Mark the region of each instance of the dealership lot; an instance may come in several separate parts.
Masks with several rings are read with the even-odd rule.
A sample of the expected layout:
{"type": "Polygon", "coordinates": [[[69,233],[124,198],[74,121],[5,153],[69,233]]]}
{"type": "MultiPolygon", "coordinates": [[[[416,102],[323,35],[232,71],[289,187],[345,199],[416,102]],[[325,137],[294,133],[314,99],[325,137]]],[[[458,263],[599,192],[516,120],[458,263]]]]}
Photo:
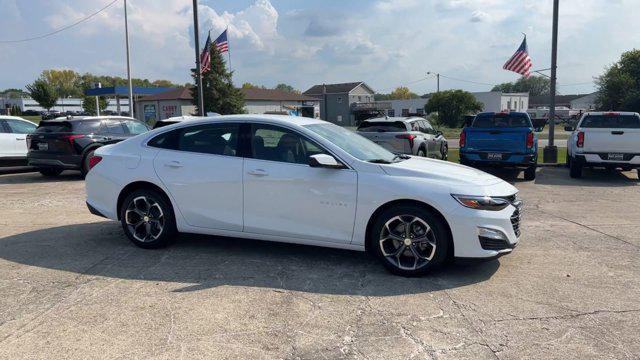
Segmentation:
{"type": "Polygon", "coordinates": [[[84,181],[73,172],[52,180],[30,173],[0,176],[0,358],[343,358],[524,358],[640,358],[640,209],[639,183],[636,172],[585,171],[584,179],[569,179],[567,168],[540,168],[536,182],[514,181],[526,203],[522,241],[513,254],[488,263],[454,265],[425,278],[403,278],[388,274],[375,260],[362,253],[311,247],[186,235],[168,249],[150,251],[133,247],[123,234],[119,224],[90,215],[84,204],[84,181]]]}

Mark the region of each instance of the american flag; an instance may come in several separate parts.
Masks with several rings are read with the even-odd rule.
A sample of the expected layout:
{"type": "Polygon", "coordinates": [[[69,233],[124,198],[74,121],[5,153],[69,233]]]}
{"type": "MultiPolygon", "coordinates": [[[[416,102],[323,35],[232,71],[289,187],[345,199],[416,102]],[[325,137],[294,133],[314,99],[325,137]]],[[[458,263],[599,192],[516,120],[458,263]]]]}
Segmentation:
{"type": "Polygon", "coordinates": [[[227,30],[224,30],[215,41],[215,45],[220,53],[224,53],[229,51],[228,47],[227,30]]]}
{"type": "Polygon", "coordinates": [[[201,69],[201,73],[204,73],[210,70],[211,66],[211,59],[210,55],[211,45],[211,40],[210,33],[207,39],[203,50],[200,57],[201,69]]]}
{"type": "Polygon", "coordinates": [[[530,69],[532,66],[531,60],[529,56],[528,51],[526,40],[526,35],[520,46],[511,58],[504,64],[503,69],[515,72],[522,75],[527,78],[530,76],[530,69]]]}

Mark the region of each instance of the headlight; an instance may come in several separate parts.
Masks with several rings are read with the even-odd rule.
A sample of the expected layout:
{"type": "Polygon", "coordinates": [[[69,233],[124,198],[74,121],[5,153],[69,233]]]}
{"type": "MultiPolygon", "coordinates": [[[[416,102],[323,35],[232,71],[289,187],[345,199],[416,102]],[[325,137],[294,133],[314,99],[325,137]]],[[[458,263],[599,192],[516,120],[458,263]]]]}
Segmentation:
{"type": "Polygon", "coordinates": [[[487,196],[474,196],[460,195],[452,194],[452,197],[458,201],[462,205],[469,208],[480,210],[499,211],[505,208],[510,205],[509,201],[503,198],[494,198],[487,196]]]}

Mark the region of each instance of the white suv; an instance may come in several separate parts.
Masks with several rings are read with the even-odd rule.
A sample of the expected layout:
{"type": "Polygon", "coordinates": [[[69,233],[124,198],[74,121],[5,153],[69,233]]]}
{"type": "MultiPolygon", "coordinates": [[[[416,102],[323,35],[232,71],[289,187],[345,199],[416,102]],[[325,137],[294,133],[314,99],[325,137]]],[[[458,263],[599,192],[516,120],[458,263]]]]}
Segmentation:
{"type": "Polygon", "coordinates": [[[0,163],[26,162],[27,149],[26,140],[26,135],[34,132],[37,127],[37,125],[22,118],[10,116],[0,116],[0,163]]]}
{"type": "Polygon", "coordinates": [[[620,168],[625,171],[640,168],[640,114],[632,112],[588,112],[583,115],[579,121],[576,128],[564,127],[568,131],[573,131],[568,141],[568,149],[567,164],[570,168],[570,176],[574,178],[582,177],[582,167],[602,167],[612,169],[620,168]]]}

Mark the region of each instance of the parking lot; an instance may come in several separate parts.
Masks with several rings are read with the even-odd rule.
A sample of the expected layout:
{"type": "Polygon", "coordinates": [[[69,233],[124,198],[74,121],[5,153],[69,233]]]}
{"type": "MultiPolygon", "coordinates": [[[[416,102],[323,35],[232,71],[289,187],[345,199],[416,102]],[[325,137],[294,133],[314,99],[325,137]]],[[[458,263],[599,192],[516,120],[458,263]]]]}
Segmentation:
{"type": "Polygon", "coordinates": [[[425,278],[403,278],[388,274],[377,261],[362,253],[293,245],[185,235],[172,247],[161,250],[142,250],[129,243],[117,223],[91,215],[84,205],[84,181],[72,172],[52,181],[34,173],[0,175],[0,358],[367,358],[382,359],[431,358],[508,359],[531,358],[639,358],[640,352],[640,183],[636,174],[586,170],[583,180],[570,179],[566,168],[541,167],[535,182],[513,181],[526,202],[522,241],[511,256],[479,264],[456,264],[425,278]]]}

